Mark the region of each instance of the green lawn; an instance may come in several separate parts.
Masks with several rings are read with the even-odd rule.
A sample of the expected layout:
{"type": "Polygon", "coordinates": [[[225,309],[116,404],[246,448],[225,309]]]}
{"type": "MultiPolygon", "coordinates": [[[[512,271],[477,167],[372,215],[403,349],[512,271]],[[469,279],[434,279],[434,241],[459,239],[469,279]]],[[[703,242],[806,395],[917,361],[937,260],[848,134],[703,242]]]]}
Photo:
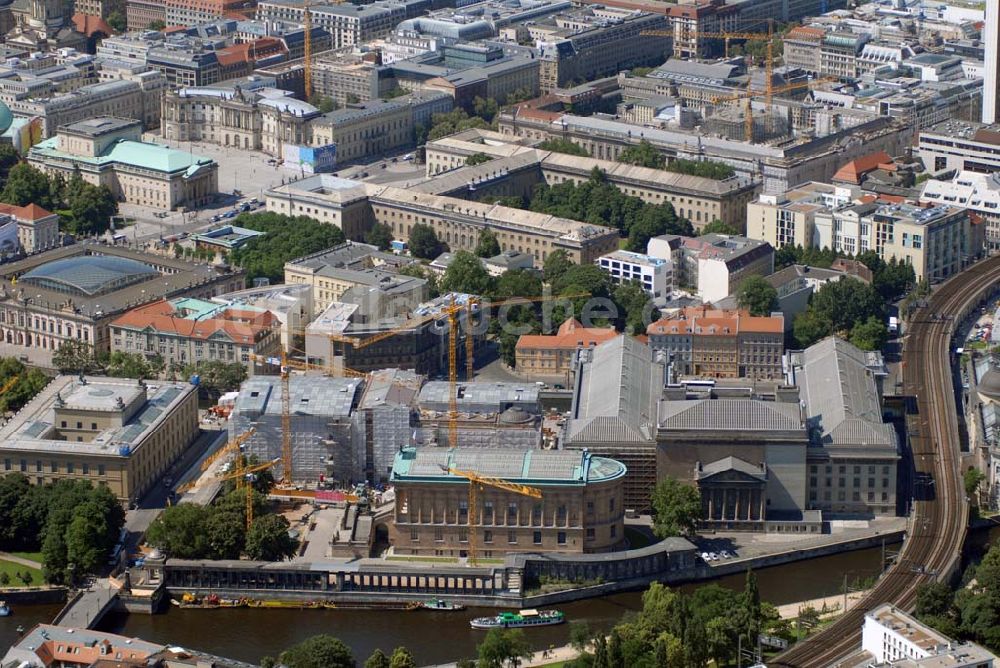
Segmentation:
{"type": "Polygon", "coordinates": [[[44,584],[43,573],[39,570],[33,569],[11,562],[0,559],[0,573],[6,573],[10,579],[10,584],[6,586],[17,587],[24,586],[23,582],[16,576],[18,572],[30,571],[32,578],[31,586],[36,586],[44,584]]]}
{"type": "Polygon", "coordinates": [[[432,562],[453,563],[458,563],[458,559],[453,557],[416,556],[402,555],[385,557],[388,561],[394,561],[432,562]]]}
{"type": "Polygon", "coordinates": [[[43,563],[43,558],[41,552],[10,552],[11,555],[25,559],[34,561],[39,563],[43,563]]]}
{"type": "Polygon", "coordinates": [[[568,663],[564,661],[561,661],[542,665],[538,668],[562,668],[568,663]]]}

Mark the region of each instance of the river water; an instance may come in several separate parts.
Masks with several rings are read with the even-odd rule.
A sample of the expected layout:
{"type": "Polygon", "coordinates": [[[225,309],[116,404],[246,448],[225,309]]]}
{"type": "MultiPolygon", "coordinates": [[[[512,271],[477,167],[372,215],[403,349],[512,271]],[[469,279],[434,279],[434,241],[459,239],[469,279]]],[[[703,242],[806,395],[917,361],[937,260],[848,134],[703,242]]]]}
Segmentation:
{"type": "MultiPolygon", "coordinates": [[[[400,644],[409,648],[420,665],[449,662],[463,656],[472,657],[483,634],[468,627],[470,617],[491,614],[490,610],[472,609],[454,614],[425,611],[307,610],[237,609],[221,610],[182,609],[171,606],[164,615],[113,615],[104,620],[101,629],[165,644],[177,644],[255,663],[264,655],[278,655],[282,650],[316,634],[327,633],[340,638],[351,647],[361,663],[376,647],[388,652],[400,644]]],[[[882,550],[876,548],[840,554],[756,571],[762,598],[777,605],[837,594],[842,590],[845,577],[851,582],[879,574],[882,550]]],[[[641,608],[641,592],[631,592],[560,605],[570,621],[585,620],[595,627],[609,628],[626,614],[641,608]]],[[[14,617],[0,618],[0,648],[5,648],[17,639],[16,627],[51,621],[59,606],[17,606],[14,617]]],[[[536,649],[567,643],[569,625],[532,629],[526,633],[536,649]]],[[[978,551],[988,540],[1000,540],[1000,529],[994,529],[987,538],[987,532],[970,533],[970,544],[978,551]]],[[[738,589],[743,587],[743,574],[717,579],[718,584],[738,589]]],[[[701,585],[689,584],[680,588],[689,591],[701,585]]]]}

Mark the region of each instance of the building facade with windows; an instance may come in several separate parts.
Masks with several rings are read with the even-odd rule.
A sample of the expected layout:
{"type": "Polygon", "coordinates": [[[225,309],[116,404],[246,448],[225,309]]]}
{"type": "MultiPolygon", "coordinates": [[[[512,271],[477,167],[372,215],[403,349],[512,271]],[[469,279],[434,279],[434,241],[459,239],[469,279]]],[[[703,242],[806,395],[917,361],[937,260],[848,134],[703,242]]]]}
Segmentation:
{"type": "Polygon", "coordinates": [[[32,364],[51,368],[51,356],[65,341],[79,341],[93,346],[99,352],[111,351],[110,322],[129,310],[148,302],[181,297],[208,298],[245,287],[242,271],[189,262],[160,255],[151,255],[121,247],[87,244],[77,244],[45,251],[14,262],[5,263],[0,274],[0,338],[21,356],[27,356],[32,364]]]}
{"type": "Polygon", "coordinates": [[[663,258],[622,250],[618,250],[598,258],[596,264],[611,277],[612,284],[621,285],[636,281],[658,306],[663,306],[670,298],[673,285],[671,261],[667,258],[663,258]]]}
{"type": "Polygon", "coordinates": [[[182,367],[191,363],[210,362],[240,363],[252,370],[255,356],[272,357],[279,353],[281,323],[274,315],[265,310],[250,306],[233,306],[191,298],[181,298],[160,301],[133,309],[111,323],[111,352],[137,353],[147,357],[159,356],[168,367],[182,367]]]}
{"type": "Polygon", "coordinates": [[[174,462],[199,434],[196,387],[187,383],[83,376],[58,376],[0,429],[0,475],[19,471],[33,484],[45,484],[65,479],[87,480],[95,484],[104,483],[123,503],[136,500],[155,486],[174,462]]]}
{"type": "Polygon", "coordinates": [[[32,203],[22,207],[6,204],[0,204],[0,226],[11,224],[16,225],[16,239],[20,252],[27,254],[32,254],[58,247],[62,241],[59,232],[59,216],[32,203]]]}
{"type": "Polygon", "coordinates": [[[619,335],[613,328],[584,327],[576,318],[570,318],[563,322],[555,334],[527,334],[519,336],[515,349],[516,367],[519,373],[526,374],[533,378],[544,378],[553,380],[569,387],[576,365],[579,351],[596,346],[619,335]]]}
{"type": "Polygon", "coordinates": [[[782,375],[782,358],[784,351],[784,318],[780,315],[757,317],[744,310],[718,310],[704,306],[681,309],[649,325],[646,331],[651,349],[665,351],[676,375],[721,378],[781,379],[782,375]]]}
{"type": "Polygon", "coordinates": [[[623,483],[627,468],[620,462],[583,451],[534,450],[517,451],[482,448],[458,448],[447,450],[425,448],[405,448],[396,455],[390,480],[396,491],[396,503],[389,538],[397,554],[458,557],[468,555],[469,531],[476,531],[478,557],[489,558],[512,552],[610,552],[624,543],[623,483]],[[472,472],[541,490],[538,499],[487,485],[480,487],[476,508],[469,509],[469,481],[452,470],[472,472]]]}

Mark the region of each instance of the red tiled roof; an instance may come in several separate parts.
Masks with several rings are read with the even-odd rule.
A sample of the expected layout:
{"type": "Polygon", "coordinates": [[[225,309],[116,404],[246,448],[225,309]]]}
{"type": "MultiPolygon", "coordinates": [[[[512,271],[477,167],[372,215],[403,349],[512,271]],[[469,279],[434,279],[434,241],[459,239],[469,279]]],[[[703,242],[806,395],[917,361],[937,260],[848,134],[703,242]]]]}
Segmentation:
{"type": "Polygon", "coordinates": [[[721,310],[702,306],[681,309],[676,314],[663,318],[649,325],[646,331],[647,335],[666,334],[734,335],[742,332],[769,333],[781,334],[784,330],[783,317],[751,316],[747,310],[721,310]]]}
{"type": "Polygon", "coordinates": [[[856,184],[860,184],[861,180],[861,176],[877,168],[883,167],[887,169],[896,170],[892,158],[884,151],[879,151],[861,157],[851,161],[846,164],[839,169],[834,176],[832,180],[856,184]]]}
{"type": "Polygon", "coordinates": [[[75,13],[72,18],[72,21],[76,31],[90,37],[98,33],[108,36],[115,34],[113,30],[102,17],[98,16],[81,13],[75,13]]]}
{"type": "Polygon", "coordinates": [[[33,203],[22,207],[8,204],[0,203],[0,213],[10,215],[18,219],[36,221],[54,215],[53,213],[33,203]]]}
{"type": "Polygon", "coordinates": [[[788,31],[785,38],[813,38],[820,39],[825,36],[825,31],[823,29],[806,26],[798,26],[788,31]]]}
{"type": "Polygon", "coordinates": [[[175,310],[168,300],[162,300],[132,310],[113,321],[112,326],[140,329],[151,328],[159,332],[165,332],[188,338],[207,339],[221,330],[237,343],[252,343],[258,333],[275,327],[280,323],[274,314],[268,311],[253,311],[236,308],[227,308],[214,318],[194,319],[175,317],[175,310]]]}
{"type": "Polygon", "coordinates": [[[575,319],[568,319],[560,326],[555,335],[524,335],[520,336],[516,345],[517,349],[537,348],[552,349],[575,349],[581,346],[587,347],[599,344],[616,337],[618,333],[612,328],[587,328],[575,319]]]}

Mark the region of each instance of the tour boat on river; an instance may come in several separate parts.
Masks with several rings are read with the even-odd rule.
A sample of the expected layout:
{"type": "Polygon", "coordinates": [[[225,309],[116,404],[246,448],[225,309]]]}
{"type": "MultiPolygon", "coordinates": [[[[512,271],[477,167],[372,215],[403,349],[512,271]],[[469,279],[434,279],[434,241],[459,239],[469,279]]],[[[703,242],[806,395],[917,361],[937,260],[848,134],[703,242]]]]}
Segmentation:
{"type": "Polygon", "coordinates": [[[504,612],[492,617],[474,618],[470,623],[473,629],[513,628],[556,625],[565,622],[565,617],[562,612],[555,610],[540,610],[529,609],[522,610],[518,613],[510,612],[504,612]]]}

